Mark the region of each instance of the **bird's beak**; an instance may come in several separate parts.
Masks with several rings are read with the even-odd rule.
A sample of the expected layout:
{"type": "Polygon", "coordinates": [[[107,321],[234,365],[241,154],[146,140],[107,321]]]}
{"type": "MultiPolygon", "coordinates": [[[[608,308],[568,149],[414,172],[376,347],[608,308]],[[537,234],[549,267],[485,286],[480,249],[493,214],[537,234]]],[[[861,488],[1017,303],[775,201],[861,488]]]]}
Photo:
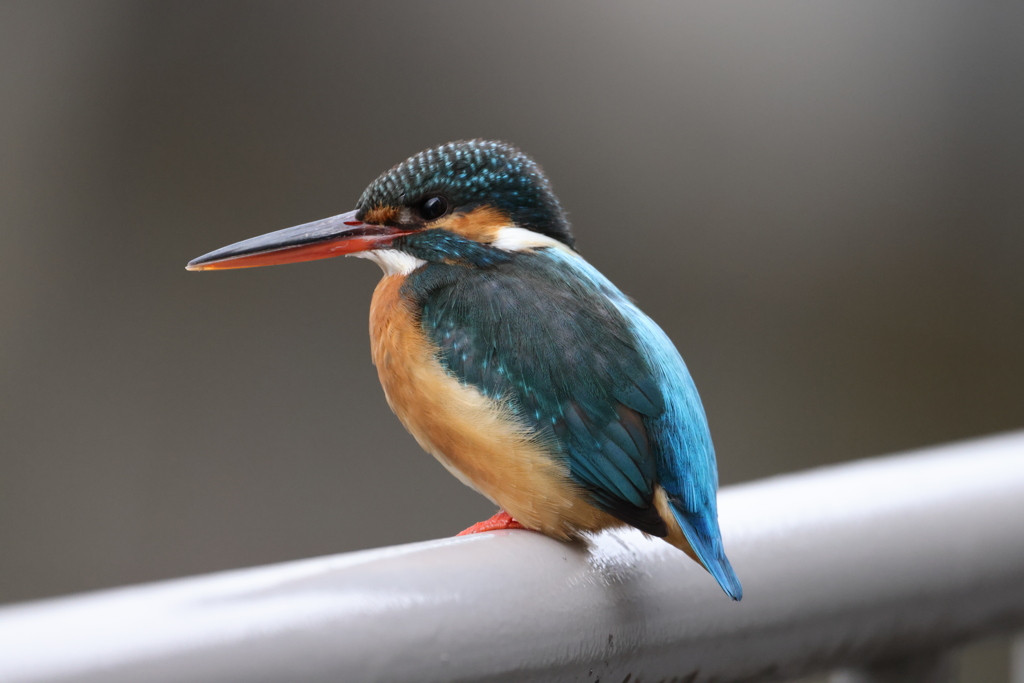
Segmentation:
{"type": "Polygon", "coordinates": [[[293,263],[334,257],[386,246],[394,239],[410,232],[391,227],[365,223],[356,218],[357,210],[337,216],[255,237],[221,248],[188,262],[187,269],[195,271],[243,268],[293,263]]]}

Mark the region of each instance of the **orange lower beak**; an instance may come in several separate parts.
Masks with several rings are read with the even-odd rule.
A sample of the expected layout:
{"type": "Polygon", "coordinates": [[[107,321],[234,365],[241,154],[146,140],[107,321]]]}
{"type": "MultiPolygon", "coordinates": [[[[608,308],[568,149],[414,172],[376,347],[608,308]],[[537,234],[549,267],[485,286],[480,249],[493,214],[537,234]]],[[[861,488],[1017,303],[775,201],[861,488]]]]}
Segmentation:
{"type": "Polygon", "coordinates": [[[353,211],[341,215],[259,236],[227,246],[190,261],[186,268],[193,271],[243,268],[292,263],[335,257],[388,246],[395,238],[410,233],[397,228],[364,223],[356,217],[357,211],[353,211]]]}

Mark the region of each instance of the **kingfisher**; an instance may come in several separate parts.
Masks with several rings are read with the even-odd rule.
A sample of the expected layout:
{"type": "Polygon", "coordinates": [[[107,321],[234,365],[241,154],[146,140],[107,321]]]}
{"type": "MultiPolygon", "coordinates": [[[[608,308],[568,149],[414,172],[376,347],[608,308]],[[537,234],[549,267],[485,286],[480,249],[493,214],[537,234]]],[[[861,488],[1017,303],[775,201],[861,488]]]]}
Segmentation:
{"type": "Polygon", "coordinates": [[[717,517],[717,469],[713,445],[701,400],[683,359],[663,330],[578,253],[567,216],[540,166],[515,146],[497,141],[467,140],[430,148],[391,168],[368,186],[351,212],[231,244],[189,262],[188,270],[218,270],[291,263],[347,255],[374,260],[384,272],[370,303],[371,354],[390,407],[419,444],[460,480],[499,505],[499,513],[462,533],[524,527],[563,540],[626,524],[674,545],[704,567],[733,601],[742,599],[742,587],[724,551],[717,517]]]}

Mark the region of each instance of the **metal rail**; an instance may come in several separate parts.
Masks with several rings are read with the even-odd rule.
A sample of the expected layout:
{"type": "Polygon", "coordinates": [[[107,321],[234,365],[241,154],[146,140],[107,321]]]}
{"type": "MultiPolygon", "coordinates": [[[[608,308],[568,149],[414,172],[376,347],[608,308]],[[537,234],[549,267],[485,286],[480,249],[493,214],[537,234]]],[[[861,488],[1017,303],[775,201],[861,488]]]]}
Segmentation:
{"type": "Polygon", "coordinates": [[[0,681],[205,682],[428,681],[729,681],[779,679],[842,666],[887,672],[885,662],[916,662],[970,639],[1024,627],[1024,432],[773,478],[722,490],[720,508],[726,546],[746,589],[743,602],[731,603],[702,569],[668,545],[627,530],[603,534],[586,544],[562,544],[531,532],[513,531],[450,539],[248,569],[0,608],[0,681]]]}

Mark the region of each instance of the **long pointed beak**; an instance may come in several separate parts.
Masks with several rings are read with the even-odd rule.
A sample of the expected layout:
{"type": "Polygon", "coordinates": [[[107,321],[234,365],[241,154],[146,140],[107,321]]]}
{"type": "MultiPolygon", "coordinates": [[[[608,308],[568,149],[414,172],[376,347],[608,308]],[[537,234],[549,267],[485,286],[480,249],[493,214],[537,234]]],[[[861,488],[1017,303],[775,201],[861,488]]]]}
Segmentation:
{"type": "Polygon", "coordinates": [[[395,238],[410,233],[397,228],[365,223],[356,218],[356,210],[347,213],[307,224],[281,230],[239,242],[216,250],[189,262],[186,268],[192,271],[230,269],[293,263],[334,257],[386,246],[395,238]]]}

